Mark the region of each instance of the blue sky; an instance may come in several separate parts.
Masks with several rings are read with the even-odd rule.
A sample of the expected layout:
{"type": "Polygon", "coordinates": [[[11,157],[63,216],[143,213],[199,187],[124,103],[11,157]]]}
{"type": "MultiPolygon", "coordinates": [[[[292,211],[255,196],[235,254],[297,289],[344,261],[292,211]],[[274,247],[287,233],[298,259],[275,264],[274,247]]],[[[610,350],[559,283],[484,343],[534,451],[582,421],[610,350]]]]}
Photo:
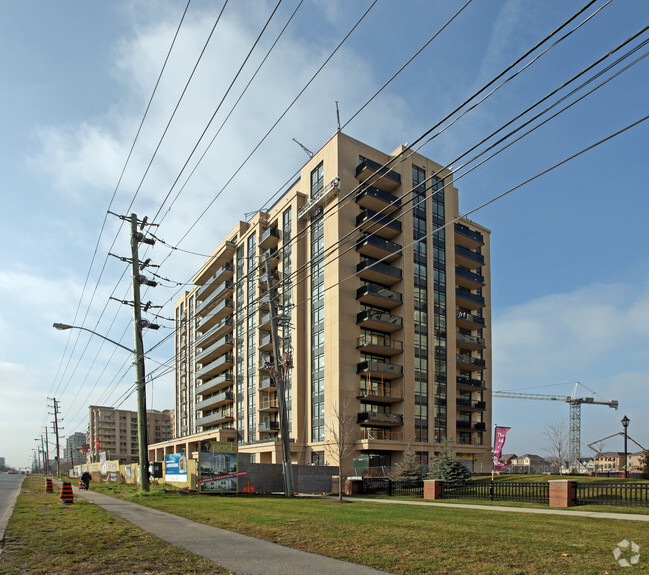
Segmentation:
{"type": "MultiPolygon", "coordinates": [[[[0,274],[0,455],[15,467],[29,464],[39,435],[50,421],[47,396],[60,400],[64,434],[85,430],[89,403],[117,404],[130,388],[134,377],[127,354],[81,332],[54,332],[52,322],[77,322],[131,347],[130,309],[107,298],[131,299],[124,264],[106,253],[129,254],[128,233],[113,216],[98,235],[113,194],[112,212],[154,216],[170,190],[172,200],[196,164],[197,154],[175,188],[171,186],[276,3],[257,0],[230,1],[146,177],[142,176],[222,5],[219,1],[192,3],[119,188],[120,174],[184,8],[182,2],[52,2],[0,3],[0,61],[4,79],[0,99],[1,237],[0,274]]],[[[570,395],[576,380],[621,405],[618,412],[601,406],[583,407],[582,445],[619,431],[624,413],[631,419],[630,436],[649,447],[647,408],[649,309],[649,257],[643,241],[648,211],[647,121],[528,184],[470,216],[492,230],[492,302],[494,389],[570,395]]],[[[292,137],[316,151],[336,129],[335,101],[344,124],[465,2],[380,0],[189,234],[183,235],[372,2],[305,0],[248,91],[169,210],[169,199],[160,213],[158,235],[168,243],[199,254],[208,254],[235,221],[260,208],[307,159],[292,137]]],[[[344,131],[386,152],[414,140],[583,6],[575,1],[473,1],[344,131]]],[[[648,59],[644,60],[457,182],[461,211],[468,211],[647,115],[648,59]]],[[[466,150],[649,23],[649,4],[640,0],[597,2],[586,14],[603,10],[424,147],[420,152],[442,164],[453,163],[466,150]]],[[[512,426],[504,451],[544,453],[544,427],[568,416],[568,406],[550,401],[494,400],[494,423],[512,426]]],[[[166,281],[146,294],[170,318],[179,283],[187,282],[204,258],[157,244],[149,253],[166,281]]],[[[285,0],[206,135],[211,139],[298,2],[285,0]]],[[[148,392],[148,407],[171,408],[174,380],[168,375],[157,378],[148,392]]],[[[172,347],[166,342],[149,353],[148,372],[170,359],[172,347]]],[[[161,320],[163,328],[145,335],[148,350],[170,333],[171,322],[161,320]]],[[[609,440],[607,449],[622,450],[621,441],[609,440]]],[[[122,407],[135,408],[133,396],[122,407]]]]}

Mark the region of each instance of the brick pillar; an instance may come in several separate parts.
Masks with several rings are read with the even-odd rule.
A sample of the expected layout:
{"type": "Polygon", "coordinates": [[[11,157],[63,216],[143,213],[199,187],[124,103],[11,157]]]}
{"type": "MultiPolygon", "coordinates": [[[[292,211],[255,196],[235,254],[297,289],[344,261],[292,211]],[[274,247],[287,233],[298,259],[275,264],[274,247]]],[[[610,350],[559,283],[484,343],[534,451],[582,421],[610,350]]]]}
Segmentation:
{"type": "Polygon", "coordinates": [[[442,499],[442,492],[443,482],[439,480],[424,480],[424,494],[423,496],[424,500],[429,500],[442,499]]]}
{"type": "Polygon", "coordinates": [[[576,505],[577,485],[577,481],[571,480],[554,480],[549,482],[549,507],[570,507],[576,505]]]}
{"type": "Polygon", "coordinates": [[[343,490],[345,495],[352,496],[358,494],[362,485],[362,479],[351,478],[344,481],[343,490]]]}

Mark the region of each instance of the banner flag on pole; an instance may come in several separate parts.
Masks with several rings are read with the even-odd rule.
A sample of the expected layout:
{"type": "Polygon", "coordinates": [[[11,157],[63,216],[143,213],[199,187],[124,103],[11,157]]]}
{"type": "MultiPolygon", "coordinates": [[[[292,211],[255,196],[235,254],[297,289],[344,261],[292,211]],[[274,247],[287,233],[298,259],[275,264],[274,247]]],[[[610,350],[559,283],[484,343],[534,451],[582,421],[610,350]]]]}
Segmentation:
{"type": "Polygon", "coordinates": [[[504,445],[507,432],[510,430],[510,427],[504,427],[496,426],[495,429],[494,441],[493,458],[493,469],[496,470],[502,469],[508,467],[502,459],[502,450],[504,445]]]}

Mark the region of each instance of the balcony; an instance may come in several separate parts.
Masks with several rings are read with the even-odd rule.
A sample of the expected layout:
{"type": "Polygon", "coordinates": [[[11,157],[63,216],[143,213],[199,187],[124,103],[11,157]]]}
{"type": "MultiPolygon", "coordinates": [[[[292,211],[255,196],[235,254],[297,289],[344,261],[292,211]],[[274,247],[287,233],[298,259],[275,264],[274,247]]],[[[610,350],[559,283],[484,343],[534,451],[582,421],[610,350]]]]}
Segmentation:
{"type": "Polygon", "coordinates": [[[465,334],[458,332],[456,334],[456,340],[459,348],[467,349],[472,350],[484,349],[486,345],[485,343],[485,339],[481,337],[465,334]]]}
{"type": "Polygon", "coordinates": [[[393,431],[392,429],[380,428],[370,428],[362,427],[361,429],[360,440],[365,441],[402,441],[402,433],[393,431]]]}
{"type": "Polygon", "coordinates": [[[403,395],[400,389],[394,389],[389,385],[368,382],[361,384],[357,398],[362,401],[366,401],[374,403],[389,404],[397,403],[403,401],[403,395]]]}
{"type": "Polygon", "coordinates": [[[200,317],[199,331],[206,330],[215,325],[221,320],[228,316],[232,315],[233,311],[233,301],[230,299],[226,299],[218,303],[207,315],[200,317]]]}
{"type": "Polygon", "coordinates": [[[278,403],[276,398],[272,399],[267,399],[260,402],[258,408],[260,412],[278,412],[278,403]]]}
{"type": "Polygon", "coordinates": [[[196,343],[199,347],[204,347],[208,345],[213,341],[228,333],[232,332],[234,328],[234,320],[231,316],[223,319],[204,333],[199,327],[199,336],[196,343]]]}
{"type": "Polygon", "coordinates": [[[361,260],[357,266],[357,273],[361,279],[373,282],[384,284],[390,286],[402,281],[402,270],[386,263],[380,262],[368,257],[361,260]]]}
{"type": "MultiPolygon", "coordinates": [[[[271,298],[269,292],[260,297],[258,303],[259,309],[268,310],[270,309],[271,298]]],[[[273,302],[275,306],[280,305],[280,301],[279,296],[275,295],[273,302]]]]}
{"type": "Polygon", "coordinates": [[[259,423],[259,428],[258,428],[260,432],[279,432],[279,421],[263,421],[259,423]]]}
{"type": "Polygon", "coordinates": [[[266,260],[268,259],[272,267],[278,265],[280,254],[278,248],[270,248],[263,251],[261,255],[261,264],[265,265],[266,260]]]}
{"type": "Polygon", "coordinates": [[[365,209],[356,217],[356,226],[368,234],[372,234],[387,239],[392,239],[401,233],[401,222],[385,215],[381,215],[370,209],[365,209]]]}
{"type": "Polygon", "coordinates": [[[358,289],[356,293],[356,299],[365,304],[391,309],[402,304],[402,297],[401,293],[394,291],[382,286],[373,284],[366,284],[358,289]]]}
{"type": "Polygon", "coordinates": [[[226,280],[217,287],[206,299],[199,301],[196,310],[196,315],[204,316],[212,308],[224,297],[231,294],[233,290],[233,280],[226,280]]]}
{"type": "Polygon", "coordinates": [[[196,361],[204,364],[232,349],[234,344],[234,339],[231,334],[227,334],[212,344],[204,348],[199,348],[199,349],[196,355],[196,361]]]}
{"type": "Polygon", "coordinates": [[[258,348],[261,351],[273,351],[273,346],[272,337],[271,333],[265,331],[261,331],[258,348]]]}
{"type": "Polygon", "coordinates": [[[356,204],[362,208],[368,208],[375,211],[387,214],[392,213],[401,208],[401,200],[400,198],[373,186],[370,186],[358,191],[355,198],[356,204]]]}
{"type": "Polygon", "coordinates": [[[456,265],[455,272],[455,280],[457,285],[469,289],[477,289],[485,286],[484,276],[456,265]]]}
{"type": "Polygon", "coordinates": [[[461,288],[456,288],[456,306],[471,310],[475,309],[479,309],[485,306],[485,300],[483,296],[467,291],[461,288]]]}
{"type": "Polygon", "coordinates": [[[403,366],[388,363],[376,360],[366,360],[361,362],[357,363],[357,374],[362,374],[370,377],[381,378],[384,380],[391,380],[403,377],[403,366]]]}
{"type": "Polygon", "coordinates": [[[197,370],[196,375],[197,378],[202,378],[217,375],[233,367],[234,361],[234,356],[230,353],[226,353],[213,361],[203,366],[197,370]]]}
{"type": "Polygon", "coordinates": [[[259,383],[259,391],[268,392],[276,391],[276,385],[273,379],[267,374],[261,376],[259,383]]]}
{"type": "MultiPolygon", "coordinates": [[[[259,275],[259,286],[262,290],[266,290],[270,286],[268,281],[269,277],[265,270],[265,267],[263,267],[259,275]]],[[[276,270],[271,270],[270,278],[271,282],[279,281],[279,272],[276,270]]]]}
{"type": "Polygon", "coordinates": [[[486,410],[486,402],[482,401],[477,401],[469,399],[463,398],[456,398],[456,406],[459,408],[466,410],[466,409],[471,410],[482,411],[486,410]]]}
{"type": "Polygon", "coordinates": [[[456,379],[457,386],[460,388],[469,389],[478,389],[482,390],[486,388],[485,381],[481,379],[474,378],[467,376],[463,376],[459,375],[456,379]]]}
{"type": "Polygon", "coordinates": [[[455,223],[455,243],[471,250],[473,250],[484,245],[484,236],[479,232],[472,230],[465,225],[459,223],[455,223]]]}
{"type": "Polygon", "coordinates": [[[368,333],[363,333],[358,339],[356,349],[366,353],[375,354],[386,356],[394,356],[403,352],[403,342],[401,341],[392,339],[388,334],[368,333]]]}
{"type": "Polygon", "coordinates": [[[229,391],[223,391],[200,401],[196,403],[196,409],[203,410],[208,410],[223,406],[234,401],[234,392],[227,390],[229,391]]]}
{"type": "Polygon", "coordinates": [[[265,311],[260,309],[259,312],[259,321],[258,328],[266,330],[270,329],[271,325],[271,315],[269,311],[265,311]]]}
{"type": "Polygon", "coordinates": [[[403,417],[401,414],[397,414],[378,412],[361,412],[357,414],[357,423],[362,424],[371,424],[385,426],[403,426],[403,417]]]}
{"type": "Polygon", "coordinates": [[[361,255],[376,259],[381,259],[387,263],[399,258],[402,254],[402,246],[398,244],[373,235],[364,235],[357,241],[356,250],[361,255]]]}
{"type": "Polygon", "coordinates": [[[461,327],[474,330],[483,328],[485,325],[485,321],[484,317],[478,315],[474,315],[467,311],[457,311],[456,316],[458,326],[461,327]]]}
{"type": "Polygon", "coordinates": [[[486,363],[484,359],[475,358],[469,355],[463,354],[457,354],[457,362],[458,366],[462,369],[473,370],[480,370],[485,369],[486,363]]]}
{"type": "Polygon", "coordinates": [[[365,158],[356,168],[355,173],[356,179],[361,182],[366,182],[386,192],[392,192],[401,185],[401,175],[386,167],[382,167],[379,163],[365,158]]]}
{"type": "Polygon", "coordinates": [[[365,310],[358,313],[356,322],[359,326],[367,329],[376,330],[384,332],[394,332],[403,328],[403,318],[380,310],[365,310]]]}
{"type": "Polygon", "coordinates": [[[213,426],[230,422],[234,421],[234,412],[231,410],[227,410],[228,411],[214,413],[203,417],[197,417],[196,422],[196,426],[206,426],[208,425],[213,426]]]}
{"type": "Polygon", "coordinates": [[[484,256],[476,252],[462,246],[456,244],[455,249],[456,263],[461,266],[470,270],[479,268],[484,265],[484,256]]]}
{"type": "Polygon", "coordinates": [[[197,300],[203,300],[208,297],[211,292],[223,281],[232,279],[233,275],[233,264],[227,261],[223,266],[221,266],[207,282],[201,286],[197,293],[197,300]]]}
{"type": "Polygon", "coordinates": [[[259,248],[273,248],[277,247],[280,237],[280,231],[275,227],[271,227],[263,231],[261,237],[259,244],[259,248]]]}
{"type": "Polygon", "coordinates": [[[484,431],[486,428],[486,424],[483,422],[474,422],[462,421],[458,420],[456,423],[456,428],[462,430],[484,431]]]}

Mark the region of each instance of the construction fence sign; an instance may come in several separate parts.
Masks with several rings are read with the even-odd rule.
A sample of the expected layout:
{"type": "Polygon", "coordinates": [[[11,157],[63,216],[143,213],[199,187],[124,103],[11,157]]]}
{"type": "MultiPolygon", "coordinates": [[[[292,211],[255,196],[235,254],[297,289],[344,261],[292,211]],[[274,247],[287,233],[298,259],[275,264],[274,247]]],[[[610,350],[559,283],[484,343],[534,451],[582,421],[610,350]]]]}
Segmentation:
{"type": "Polygon", "coordinates": [[[234,442],[219,442],[210,440],[200,441],[198,468],[198,492],[238,492],[238,478],[243,475],[247,475],[247,472],[239,472],[238,467],[238,444],[234,442]]]}

